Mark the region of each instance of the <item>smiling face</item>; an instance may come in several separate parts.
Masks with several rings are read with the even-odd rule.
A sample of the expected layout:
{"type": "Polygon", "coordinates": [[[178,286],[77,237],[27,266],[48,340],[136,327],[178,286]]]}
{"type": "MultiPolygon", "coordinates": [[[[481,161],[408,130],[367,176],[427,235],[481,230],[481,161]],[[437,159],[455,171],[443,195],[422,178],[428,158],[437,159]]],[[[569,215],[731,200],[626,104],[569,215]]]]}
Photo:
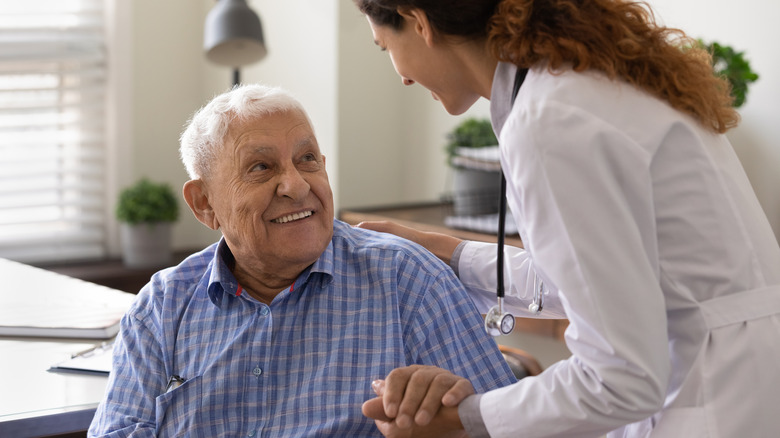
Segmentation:
{"type": "Polygon", "coordinates": [[[384,51],[388,53],[395,69],[405,85],[419,84],[431,91],[433,98],[439,101],[450,114],[456,115],[461,114],[473,105],[480,96],[473,86],[472,82],[468,76],[469,70],[464,64],[457,44],[440,35],[435,35],[424,13],[418,10],[413,10],[407,13],[401,13],[404,21],[402,28],[398,30],[386,25],[380,25],[367,18],[372,31],[375,43],[384,51]]]}
{"type": "Polygon", "coordinates": [[[213,217],[203,222],[212,228],[221,230],[236,260],[236,269],[256,275],[272,275],[294,277],[318,258],[329,244],[333,231],[334,206],[332,193],[325,168],[325,161],[307,117],[298,110],[289,110],[246,121],[233,121],[212,175],[203,183],[213,217]]]}

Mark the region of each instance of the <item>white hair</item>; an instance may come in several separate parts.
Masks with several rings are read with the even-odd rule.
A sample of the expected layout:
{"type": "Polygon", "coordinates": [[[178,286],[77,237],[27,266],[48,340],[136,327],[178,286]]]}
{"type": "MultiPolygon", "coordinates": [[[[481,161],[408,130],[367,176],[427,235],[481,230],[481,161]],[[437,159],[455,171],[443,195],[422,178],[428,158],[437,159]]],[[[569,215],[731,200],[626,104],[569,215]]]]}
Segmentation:
{"type": "Polygon", "coordinates": [[[311,126],[311,121],[302,105],[288,92],[280,88],[256,84],[248,84],[238,86],[213,98],[210,102],[194,113],[180,137],[180,157],[191,179],[198,179],[208,176],[226,137],[231,123],[235,121],[243,121],[285,111],[297,110],[304,114],[311,126]]]}

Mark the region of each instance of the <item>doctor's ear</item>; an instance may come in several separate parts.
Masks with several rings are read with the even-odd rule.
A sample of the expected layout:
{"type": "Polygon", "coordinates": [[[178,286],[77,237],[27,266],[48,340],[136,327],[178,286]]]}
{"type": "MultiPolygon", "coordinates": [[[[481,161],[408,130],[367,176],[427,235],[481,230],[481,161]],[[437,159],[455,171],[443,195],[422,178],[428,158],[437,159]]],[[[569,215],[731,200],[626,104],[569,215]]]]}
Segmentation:
{"type": "Polygon", "coordinates": [[[205,184],[201,179],[187,181],[183,187],[183,195],[186,202],[197,219],[206,226],[214,230],[219,230],[219,224],[214,211],[210,204],[205,184]]]}
{"type": "Polygon", "coordinates": [[[414,8],[403,6],[397,8],[398,13],[405,21],[404,25],[413,26],[413,30],[424,39],[426,43],[429,47],[433,45],[435,32],[425,12],[419,8],[414,8]]]}

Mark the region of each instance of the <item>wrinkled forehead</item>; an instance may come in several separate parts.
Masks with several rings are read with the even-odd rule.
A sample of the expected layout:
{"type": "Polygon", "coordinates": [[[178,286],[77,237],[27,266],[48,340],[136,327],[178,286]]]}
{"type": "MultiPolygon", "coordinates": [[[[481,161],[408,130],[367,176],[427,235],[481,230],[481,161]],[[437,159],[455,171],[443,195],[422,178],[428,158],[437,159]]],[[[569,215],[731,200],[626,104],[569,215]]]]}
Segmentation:
{"type": "MultiPolygon", "coordinates": [[[[293,108],[258,114],[233,117],[230,122],[223,143],[223,148],[235,148],[251,139],[267,137],[284,138],[290,141],[296,146],[306,146],[319,150],[319,146],[310,120],[305,112],[293,108]]],[[[272,142],[265,147],[277,147],[272,142]]]]}

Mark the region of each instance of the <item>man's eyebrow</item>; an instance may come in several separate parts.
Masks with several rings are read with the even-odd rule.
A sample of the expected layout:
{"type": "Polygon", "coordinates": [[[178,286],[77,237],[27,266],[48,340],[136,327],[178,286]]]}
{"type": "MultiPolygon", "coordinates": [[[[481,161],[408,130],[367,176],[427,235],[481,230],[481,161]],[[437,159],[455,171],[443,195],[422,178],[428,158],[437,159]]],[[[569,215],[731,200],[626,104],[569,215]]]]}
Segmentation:
{"type": "Polygon", "coordinates": [[[311,146],[316,144],[313,137],[310,136],[300,140],[295,144],[295,148],[298,149],[305,147],[311,146]]]}

